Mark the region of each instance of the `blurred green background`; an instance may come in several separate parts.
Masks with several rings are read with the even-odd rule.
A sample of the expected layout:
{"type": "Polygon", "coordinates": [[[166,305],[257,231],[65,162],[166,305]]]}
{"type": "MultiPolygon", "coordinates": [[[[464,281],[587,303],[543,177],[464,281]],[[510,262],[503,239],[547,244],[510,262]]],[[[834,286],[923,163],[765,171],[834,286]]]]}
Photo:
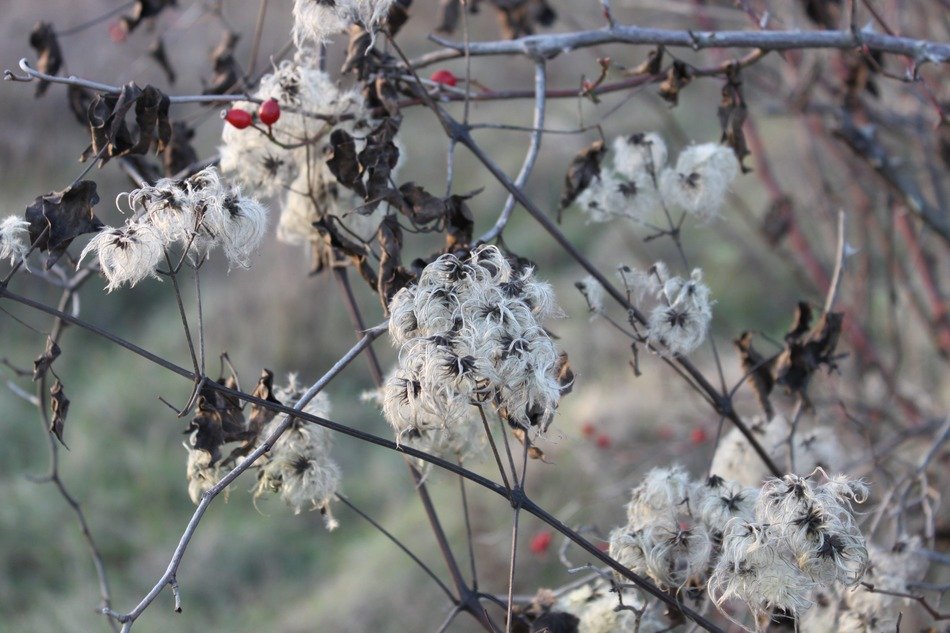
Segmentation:
{"type": "MultiPolygon", "coordinates": [[[[251,502],[252,475],[245,475],[206,513],[178,574],[185,613],[176,615],[166,591],[135,625],[135,631],[434,631],[450,609],[437,589],[408,559],[356,515],[339,506],[340,530],[326,534],[319,514],[294,515],[278,501],[251,502]]],[[[55,367],[72,401],[61,459],[61,476],[82,505],[106,563],[116,610],[129,611],[161,575],[193,508],[186,491],[182,422],[157,397],[181,404],[189,397],[189,383],[76,328],[68,329],[55,367]]],[[[712,445],[689,441],[694,428],[715,435],[715,416],[655,359],[643,358],[644,377],[632,376],[628,342],[601,321],[591,321],[573,283],[584,276],[529,219],[519,214],[504,235],[508,248],[539,263],[539,277],[551,279],[568,317],[550,325],[571,357],[578,381],[543,446],[550,463],[532,463],[528,491],[562,520],[606,532],[621,520],[629,489],[645,469],[675,459],[703,469],[712,445]],[[611,441],[605,449],[580,434],[586,422],[611,441]]],[[[99,600],[94,570],[72,512],[53,487],[28,481],[48,468],[47,437],[35,410],[4,385],[8,380],[29,391],[34,385],[0,366],[0,631],[90,631],[107,629],[94,609],[99,600]]],[[[281,377],[294,370],[306,384],[321,374],[355,339],[334,280],[309,276],[306,253],[268,238],[249,269],[229,272],[219,257],[202,270],[208,357],[227,350],[246,388],[265,366],[281,377]]],[[[692,264],[703,266],[716,300],[714,330],[730,381],[741,375],[729,341],[747,327],[781,335],[795,300],[818,295],[792,275],[782,256],[751,237],[749,217],[761,215],[767,199],[756,178],[740,178],[724,218],[712,228],[689,225],[683,241],[692,264]]],[[[0,85],[0,211],[18,214],[37,195],[66,186],[83,169],[76,160],[87,143],[86,134],[66,111],[65,88],[52,85],[44,99],[34,100],[32,85],[7,82],[0,85]]],[[[69,73],[117,85],[132,80],[182,94],[199,92],[223,25],[204,10],[207,3],[183,1],[156,22],[180,81],[171,88],[146,53],[155,34],[142,27],[120,45],[108,38],[109,21],[61,40],[69,73]]],[[[649,87],[604,97],[599,105],[568,98],[550,102],[547,128],[564,130],[602,121],[605,137],[660,129],[674,153],[688,141],[718,141],[718,81],[696,81],[681,105],[671,111],[649,87]]],[[[444,572],[400,456],[339,437],[334,452],[344,472],[343,492],[422,556],[438,573],[444,572]]],[[[185,367],[190,363],[169,283],[148,282],[107,295],[96,279],[81,291],[81,316],[185,367]]],[[[610,272],[619,263],[644,266],[658,259],[674,260],[668,241],[642,242],[643,230],[621,225],[587,225],[575,210],[566,212],[563,228],[591,259],[610,272]]],[[[19,57],[33,58],[27,35],[37,19],[51,20],[58,29],[72,26],[120,4],[103,0],[50,3],[3,0],[0,66],[15,69],[19,57]]],[[[504,593],[511,512],[501,500],[469,488],[481,589],[504,593]]],[[[406,112],[401,138],[409,156],[400,177],[442,191],[446,144],[431,113],[417,107],[406,112]]],[[[555,210],[570,157],[598,136],[594,133],[547,136],[528,191],[543,208],[555,210]]],[[[43,349],[49,319],[3,301],[0,316],[0,357],[25,368],[43,349]]],[[[388,437],[388,427],[374,407],[358,400],[371,381],[361,358],[329,388],[334,419],[388,437]]],[[[550,87],[571,89],[600,71],[595,58],[605,55],[630,68],[646,58],[646,47],[604,47],[561,56],[550,63],[550,87]]],[[[471,203],[480,232],[492,224],[505,194],[463,149],[457,154],[455,191],[483,190],[471,203]]],[[[474,59],[472,77],[489,88],[530,88],[533,68],[527,59],[474,59]]],[[[538,557],[523,547],[515,592],[524,593],[571,580],[553,551],[538,557]]],[[[437,471],[428,480],[459,557],[466,559],[457,480],[437,471]]],[[[483,129],[476,139],[510,173],[516,173],[528,141],[526,134],[483,129]]],[[[399,38],[410,55],[431,50],[434,0],[415,0],[411,21],[399,38]]],[[[614,3],[618,21],[660,27],[695,27],[690,15],[614,3]]],[[[531,101],[473,104],[472,121],[531,125],[531,101]]],[[[288,42],[290,0],[272,0],[265,25],[261,61],[288,42]]],[[[129,185],[114,164],[92,173],[102,196],[97,212],[107,223],[122,221],[111,200],[129,185]]],[[[599,2],[559,0],[557,31],[600,26],[599,2]]],[[[259,4],[256,0],[222,2],[227,22],[244,34],[237,56],[246,61],[259,4]]],[[[758,120],[772,148],[795,144],[795,132],[780,116],[758,120]]],[[[202,156],[213,151],[222,126],[213,107],[195,142],[202,156]]],[[[47,303],[56,303],[56,291],[21,273],[11,287],[47,303]]],[[[471,19],[472,39],[497,38],[495,19],[488,8],[471,19]]],[[[806,183],[802,166],[777,152],[772,158],[788,183],[806,183]]],[[[354,278],[369,323],[382,319],[378,301],[354,278]]],[[[713,13],[721,27],[746,28],[742,13],[724,8],[713,13]]],[[[528,517],[523,521],[522,545],[543,527],[528,517]]],[[[178,106],[172,117],[201,118],[199,106],[178,106]]],[[[346,42],[332,45],[330,69],[339,68],[346,42]]],[[[386,368],[395,358],[384,338],[376,345],[386,368]]],[[[699,365],[713,371],[713,357],[707,346],[696,354],[699,365]]],[[[797,192],[804,204],[819,194],[802,187],[797,192]]],[[[470,630],[472,624],[461,618],[453,630],[470,630]]],[[[186,291],[187,308],[194,315],[193,293],[186,291]]],[[[461,61],[444,65],[463,76],[461,61]]]]}

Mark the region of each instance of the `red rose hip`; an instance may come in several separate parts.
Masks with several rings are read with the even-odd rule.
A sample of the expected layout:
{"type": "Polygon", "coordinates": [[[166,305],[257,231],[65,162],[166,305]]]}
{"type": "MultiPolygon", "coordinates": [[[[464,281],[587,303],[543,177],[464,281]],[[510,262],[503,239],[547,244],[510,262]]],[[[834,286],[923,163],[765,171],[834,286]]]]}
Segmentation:
{"type": "Polygon", "coordinates": [[[430,77],[431,80],[437,83],[454,87],[457,85],[458,81],[455,75],[450,70],[442,69],[434,72],[430,77]]]}
{"type": "Polygon", "coordinates": [[[271,126],[279,120],[281,114],[281,110],[278,102],[275,98],[270,98],[261,104],[258,111],[258,117],[261,122],[266,125],[271,126]]]}
{"type": "Polygon", "coordinates": [[[231,108],[225,114],[224,119],[233,126],[238,129],[244,129],[250,126],[253,122],[253,118],[251,114],[244,110],[236,108],[231,108]]]}

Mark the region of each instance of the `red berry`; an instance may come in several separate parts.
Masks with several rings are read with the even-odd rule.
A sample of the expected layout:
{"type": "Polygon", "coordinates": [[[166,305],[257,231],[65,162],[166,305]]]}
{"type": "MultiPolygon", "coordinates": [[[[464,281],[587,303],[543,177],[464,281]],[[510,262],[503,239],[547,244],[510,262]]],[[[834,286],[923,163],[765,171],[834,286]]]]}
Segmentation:
{"type": "Polygon", "coordinates": [[[431,80],[437,83],[454,87],[457,85],[458,81],[457,77],[450,71],[445,69],[441,69],[434,72],[430,77],[431,80]]]}
{"type": "Polygon", "coordinates": [[[128,34],[128,31],[125,24],[122,20],[118,20],[109,25],[109,35],[111,40],[116,43],[121,43],[125,42],[128,34]]]}
{"type": "Polygon", "coordinates": [[[244,129],[250,126],[253,122],[253,118],[251,114],[243,109],[233,108],[226,111],[224,119],[233,126],[238,129],[244,129]]]}
{"type": "Polygon", "coordinates": [[[588,421],[583,424],[581,431],[582,435],[587,438],[591,438],[595,435],[596,431],[596,427],[593,422],[588,421]]]}
{"type": "Polygon", "coordinates": [[[536,533],[530,542],[530,548],[533,553],[540,556],[545,554],[549,549],[552,539],[552,533],[545,531],[536,533]]]}
{"type": "Polygon", "coordinates": [[[266,125],[271,126],[279,120],[281,114],[281,110],[278,102],[275,98],[270,98],[261,104],[258,111],[258,117],[261,122],[266,125]]]}
{"type": "Polygon", "coordinates": [[[690,441],[694,444],[701,444],[705,443],[708,439],[708,435],[704,428],[698,427],[692,430],[690,434],[690,441]]]}
{"type": "Polygon", "coordinates": [[[597,446],[602,449],[609,449],[612,444],[612,440],[610,436],[605,434],[597,435],[596,442],[597,446]]]}

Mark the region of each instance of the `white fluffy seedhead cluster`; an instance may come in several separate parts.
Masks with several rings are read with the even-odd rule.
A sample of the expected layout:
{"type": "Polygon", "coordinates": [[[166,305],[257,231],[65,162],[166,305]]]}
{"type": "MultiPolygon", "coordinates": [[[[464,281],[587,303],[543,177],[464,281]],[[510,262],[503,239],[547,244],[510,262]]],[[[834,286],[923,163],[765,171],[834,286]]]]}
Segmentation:
{"type": "Polygon", "coordinates": [[[91,239],[80,255],[80,264],[89,253],[96,255],[109,292],[125,284],[132,286],[148,277],[156,277],[155,269],[164,259],[166,252],[176,246],[187,252],[194,261],[207,256],[213,248],[220,247],[231,264],[248,267],[250,255],[258,246],[265,232],[267,217],[267,209],[253,199],[243,196],[239,187],[226,186],[220,179],[214,167],[209,167],[184,180],[165,179],[128,193],[129,204],[137,213],[121,227],[106,227],[91,239]]]}
{"type": "Polygon", "coordinates": [[[685,355],[696,349],[705,339],[712,316],[710,290],[704,283],[701,269],[694,269],[688,279],[670,275],[665,263],[658,262],[646,272],[635,271],[627,267],[621,267],[621,276],[629,291],[640,299],[646,295],[652,295],[657,303],[650,313],[647,325],[647,340],[661,351],[674,355],[685,355]]]}
{"type": "Polygon", "coordinates": [[[667,167],[659,175],[659,189],[664,202],[668,208],[684,211],[703,220],[710,220],[718,215],[730,186],[739,173],[740,166],[733,150],[727,146],[712,143],[689,146],[679,154],[675,167],[667,167]]]}
{"type": "MultiPolygon", "coordinates": [[[[255,498],[267,493],[278,494],[298,514],[303,510],[320,510],[328,530],[335,529],[338,525],[330,510],[330,505],[339,487],[341,476],[339,467],[330,455],[332,435],[324,428],[295,418],[291,426],[278,439],[271,450],[259,460],[258,484],[255,490],[255,498]]],[[[286,387],[275,389],[275,397],[287,404],[293,404],[303,395],[292,374],[286,387]]],[[[322,393],[304,407],[303,412],[326,418],[329,414],[329,401],[322,393]]],[[[260,434],[260,440],[265,439],[286,420],[286,414],[281,414],[269,422],[260,434]]]]}
{"type": "MultiPolygon", "coordinates": [[[[721,439],[711,462],[711,471],[727,479],[751,486],[760,486],[770,473],[747,439],[738,428],[731,428],[721,439]]],[[[793,437],[794,445],[795,469],[797,473],[809,473],[818,468],[829,469],[832,465],[844,462],[847,454],[840,438],[831,425],[809,426],[802,424],[793,437]]],[[[775,463],[786,464],[789,460],[789,448],[788,443],[791,427],[786,417],[777,414],[770,420],[760,417],[753,420],[749,425],[759,444],[764,448],[775,463]]]]}
{"type": "Polygon", "coordinates": [[[604,222],[620,217],[642,222],[661,209],[683,212],[708,221],[718,215],[730,186],[739,173],[740,166],[733,150],[726,146],[714,143],[693,145],[683,150],[678,157],[675,166],[667,166],[668,152],[666,144],[658,134],[650,133],[615,138],[611,148],[611,161],[603,165],[588,187],[579,195],[576,202],[592,222],[604,222]]]}
{"type": "Polygon", "coordinates": [[[293,10],[293,37],[298,46],[304,43],[321,44],[334,35],[345,32],[351,24],[358,24],[372,34],[386,17],[395,0],[295,0],[293,10]]]}
{"type": "Polygon", "coordinates": [[[868,565],[868,553],[863,536],[855,523],[853,505],[863,503],[868,497],[867,485],[841,475],[828,478],[824,484],[814,482],[820,470],[811,476],[788,475],[781,479],[771,479],[765,483],[756,502],[754,519],[738,518],[730,521],[722,539],[722,550],[708,584],[709,594],[719,607],[732,597],[744,602],[760,623],[774,609],[798,617],[812,606],[815,592],[856,585],[863,578],[868,565]]]}
{"type": "Polygon", "coordinates": [[[610,533],[610,555],[632,570],[647,576],[666,590],[702,586],[708,573],[716,545],[727,523],[735,517],[752,516],[751,507],[757,496],[758,490],[744,488],[715,477],[704,483],[693,482],[683,468],[675,466],[650,471],[641,484],[632,491],[631,500],[627,507],[627,524],[610,533]]]}
{"type": "Polygon", "coordinates": [[[561,392],[557,377],[558,351],[541,323],[559,312],[550,285],[535,279],[532,268],[516,270],[495,246],[481,246],[466,257],[445,254],[426,266],[417,283],[400,290],[391,301],[389,329],[394,344],[400,347],[399,365],[384,387],[382,411],[401,441],[419,439],[432,446],[458,449],[460,445],[479,435],[469,422],[477,415],[473,405],[494,406],[509,423],[523,429],[545,430],[554,418],[561,392]],[[435,440],[430,436],[442,434],[448,439],[435,440]]]}
{"type": "Polygon", "coordinates": [[[652,470],[633,491],[627,509],[627,523],[610,534],[610,555],[631,570],[648,577],[663,589],[706,588],[719,608],[732,597],[744,601],[757,620],[777,609],[798,616],[808,608],[816,591],[857,584],[865,573],[868,557],[863,538],[854,521],[853,504],[864,502],[868,494],[865,484],[839,476],[828,478],[824,484],[817,484],[809,477],[789,476],[768,481],[761,489],[742,485],[714,475],[705,482],[694,482],[680,466],[652,470]]]}
{"type": "MultiPolygon", "coordinates": [[[[334,126],[350,131],[365,125],[366,114],[361,97],[353,90],[339,90],[325,71],[320,70],[312,50],[302,49],[293,59],[280,62],[271,73],[263,77],[254,96],[263,100],[276,99],[282,108],[280,118],[269,128],[273,141],[262,131],[254,128],[239,129],[229,124],[223,125],[221,150],[221,171],[262,196],[284,193],[299,174],[324,164],[332,124],[325,119],[308,116],[302,112],[318,113],[327,117],[349,117],[334,126]]],[[[236,102],[233,107],[255,113],[258,105],[250,102],[236,102]]]]}
{"type": "Polygon", "coordinates": [[[927,559],[918,553],[922,539],[905,535],[898,539],[893,548],[885,549],[872,545],[868,547],[869,562],[864,581],[874,587],[874,591],[864,586],[815,594],[816,606],[806,614],[801,623],[801,630],[819,633],[889,633],[897,629],[897,618],[902,608],[911,603],[908,599],[888,593],[914,594],[909,582],[924,577],[927,570],[927,559]]]}
{"type": "Polygon", "coordinates": [[[11,265],[26,256],[30,249],[29,228],[29,222],[18,216],[12,215],[0,220],[0,261],[9,259],[11,265]]]}
{"type": "MultiPolygon", "coordinates": [[[[355,90],[342,90],[333,83],[327,73],[319,69],[312,49],[300,49],[293,60],[285,60],[275,67],[273,72],[263,77],[255,97],[262,99],[275,98],[283,108],[280,118],[269,128],[274,140],[256,128],[239,129],[226,124],[222,131],[221,170],[259,195],[281,196],[281,213],[277,228],[277,239],[292,244],[309,244],[320,240],[313,225],[316,221],[332,215],[342,225],[344,233],[366,240],[372,237],[387,206],[379,204],[374,214],[362,215],[363,198],[339,184],[326,164],[330,133],[336,128],[354,135],[357,153],[363,149],[365,134],[372,128],[362,98],[355,90]],[[309,117],[302,112],[322,114],[324,118],[309,117]]],[[[238,102],[233,106],[253,112],[258,106],[248,102],[238,102]]]]}
{"type": "Polygon", "coordinates": [[[564,595],[554,605],[553,610],[573,614],[579,620],[577,628],[578,633],[620,633],[630,631],[638,631],[642,633],[652,633],[667,630],[669,625],[659,618],[655,609],[647,610],[637,623],[637,613],[631,609],[642,611],[646,605],[639,592],[627,589],[618,591],[613,590],[608,582],[598,579],[592,583],[584,585],[564,595]]]}

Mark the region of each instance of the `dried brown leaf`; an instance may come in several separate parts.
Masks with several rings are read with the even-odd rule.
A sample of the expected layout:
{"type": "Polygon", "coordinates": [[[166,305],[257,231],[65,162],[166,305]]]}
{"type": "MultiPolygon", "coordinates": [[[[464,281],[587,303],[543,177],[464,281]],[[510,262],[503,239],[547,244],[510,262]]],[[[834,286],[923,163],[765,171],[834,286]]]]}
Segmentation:
{"type": "MultiPolygon", "coordinates": [[[[42,72],[49,75],[56,75],[59,71],[63,62],[62,52],[54,29],[51,23],[40,21],[34,27],[29,37],[29,44],[38,54],[37,69],[42,72]]],[[[49,81],[38,79],[35,94],[37,98],[43,96],[50,85],[49,81]]]]}
{"type": "Polygon", "coordinates": [[[40,250],[44,250],[49,253],[44,267],[48,270],[59,259],[69,246],[74,238],[80,235],[99,231],[103,226],[102,222],[93,214],[93,207],[99,200],[95,182],[83,180],[60,192],[52,192],[38,197],[26,209],[24,217],[30,223],[29,230],[31,242],[40,250]]]}
{"type": "Polygon", "coordinates": [[[692,79],[692,74],[688,66],[683,62],[678,60],[673,62],[667,73],[666,79],[660,84],[659,95],[672,106],[678,105],[679,94],[682,88],[689,84],[692,79]]]}
{"type": "Polygon", "coordinates": [[[600,172],[600,164],[606,152],[606,148],[602,140],[598,140],[577,154],[572,161],[565,176],[565,189],[560,202],[560,207],[563,209],[567,207],[589,186],[592,181],[600,172]]]}
{"type": "Polygon", "coordinates": [[[769,398],[771,392],[774,386],[774,379],[772,375],[772,364],[775,359],[766,359],[752,345],[753,332],[746,332],[742,333],[734,342],[740,354],[740,358],[743,371],[748,375],[748,381],[752,386],[768,420],[774,416],[774,410],[769,398]]]}
{"type": "Polygon", "coordinates": [[[65,423],[68,412],[70,401],[65,395],[62,384],[58,379],[50,389],[50,404],[52,416],[49,432],[53,433],[60,443],[66,447],[63,437],[65,423]]]}
{"type": "Polygon", "coordinates": [[[54,362],[61,354],[61,349],[54,340],[48,336],[45,351],[41,355],[34,360],[33,381],[35,382],[44,376],[54,362]]]}

